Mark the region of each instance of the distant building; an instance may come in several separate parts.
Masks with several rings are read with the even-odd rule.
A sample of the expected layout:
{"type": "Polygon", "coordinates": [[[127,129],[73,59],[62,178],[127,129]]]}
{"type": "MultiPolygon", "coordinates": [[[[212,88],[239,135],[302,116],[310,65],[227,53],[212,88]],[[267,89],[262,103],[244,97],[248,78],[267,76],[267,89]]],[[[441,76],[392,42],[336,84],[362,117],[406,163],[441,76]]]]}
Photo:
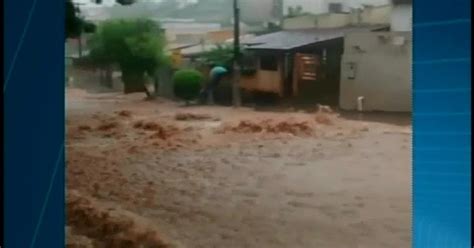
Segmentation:
{"type": "Polygon", "coordinates": [[[361,8],[365,6],[375,6],[386,5],[390,3],[390,0],[284,0],[283,7],[284,15],[288,15],[288,10],[290,7],[294,8],[300,5],[305,13],[320,14],[332,12],[333,13],[346,13],[351,11],[351,9],[361,8]]]}
{"type": "Polygon", "coordinates": [[[365,25],[386,24],[390,24],[390,20],[392,9],[392,5],[383,5],[379,6],[367,6],[362,9],[354,9],[347,13],[338,12],[334,13],[312,14],[307,14],[290,18],[285,18],[283,22],[283,29],[289,30],[293,29],[312,28],[332,28],[348,26],[365,25]]]}
{"type": "Polygon", "coordinates": [[[221,31],[221,24],[215,23],[203,23],[175,21],[170,21],[156,20],[161,22],[161,27],[165,30],[165,34],[168,42],[171,43],[187,44],[192,43],[197,43],[206,38],[207,34],[211,32],[221,31]]]}

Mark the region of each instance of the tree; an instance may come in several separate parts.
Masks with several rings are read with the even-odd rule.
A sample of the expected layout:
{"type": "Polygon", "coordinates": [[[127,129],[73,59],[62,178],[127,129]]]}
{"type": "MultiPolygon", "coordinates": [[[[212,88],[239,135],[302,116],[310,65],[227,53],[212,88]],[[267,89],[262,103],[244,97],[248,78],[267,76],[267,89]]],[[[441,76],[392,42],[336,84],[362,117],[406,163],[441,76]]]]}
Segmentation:
{"type": "Polygon", "coordinates": [[[66,0],[65,12],[65,35],[66,33],[65,39],[70,38],[76,38],[80,37],[83,32],[88,33],[92,33],[96,31],[96,26],[94,23],[86,21],[79,16],[81,10],[75,6],[72,0],[66,0]]]}
{"type": "MultiPolygon", "coordinates": [[[[117,3],[121,5],[128,5],[132,4],[136,2],[135,0],[116,0],[116,4],[117,3]]],[[[103,1],[101,0],[94,0],[96,4],[102,4],[103,1]]]]}
{"type": "Polygon", "coordinates": [[[136,2],[134,1],[136,0],[116,0],[116,4],[117,3],[121,5],[130,5],[136,2]]]}
{"type": "Polygon", "coordinates": [[[94,23],[86,21],[83,21],[83,32],[88,33],[94,33],[96,31],[97,27],[94,23]]]}
{"type": "Polygon", "coordinates": [[[233,54],[233,47],[229,45],[217,45],[216,47],[207,52],[203,54],[202,59],[204,60],[203,62],[207,65],[213,65],[222,66],[227,68],[231,68],[234,55],[233,54]]]}
{"type": "Polygon", "coordinates": [[[79,37],[81,33],[82,21],[78,16],[79,9],[75,7],[73,2],[71,1],[73,0],[66,0],[65,7],[65,39],[70,38],[75,38],[79,37]]]}
{"type": "Polygon", "coordinates": [[[124,84],[124,93],[145,92],[149,98],[153,96],[146,87],[146,76],[154,77],[158,67],[168,62],[164,54],[165,38],[159,26],[154,21],[143,19],[137,19],[135,20],[114,20],[103,23],[92,37],[90,41],[91,51],[89,56],[93,62],[100,66],[105,66],[114,64],[118,64],[122,73],[122,80],[124,84]]]}
{"type": "Polygon", "coordinates": [[[291,18],[301,16],[305,14],[303,11],[303,10],[302,6],[299,5],[295,7],[288,7],[288,12],[287,17],[291,18]]]}

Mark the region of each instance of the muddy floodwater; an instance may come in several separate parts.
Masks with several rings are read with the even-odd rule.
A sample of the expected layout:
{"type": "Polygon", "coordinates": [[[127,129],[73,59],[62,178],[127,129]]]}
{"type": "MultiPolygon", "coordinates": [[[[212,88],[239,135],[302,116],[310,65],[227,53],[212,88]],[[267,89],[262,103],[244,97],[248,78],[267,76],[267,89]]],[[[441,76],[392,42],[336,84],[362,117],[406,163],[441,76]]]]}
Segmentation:
{"type": "Polygon", "coordinates": [[[383,117],[374,115],[366,116],[323,113],[257,111],[245,108],[182,106],[178,103],[162,99],[144,101],[142,95],[124,95],[113,93],[92,94],[76,89],[67,89],[67,133],[68,243],[71,247],[142,247],[184,247],[195,248],[226,247],[231,248],[260,247],[385,248],[411,247],[411,126],[409,117],[401,115],[383,117]]]}

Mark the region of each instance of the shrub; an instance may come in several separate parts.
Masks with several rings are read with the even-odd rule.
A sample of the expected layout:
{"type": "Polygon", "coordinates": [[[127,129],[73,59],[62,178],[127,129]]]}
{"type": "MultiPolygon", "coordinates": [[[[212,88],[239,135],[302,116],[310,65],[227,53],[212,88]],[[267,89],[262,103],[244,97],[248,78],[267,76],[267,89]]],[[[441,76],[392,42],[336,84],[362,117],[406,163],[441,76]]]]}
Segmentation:
{"type": "Polygon", "coordinates": [[[198,97],[201,88],[201,84],[204,78],[201,72],[193,69],[184,69],[176,72],[173,78],[174,92],[176,96],[186,101],[187,105],[191,99],[192,100],[198,97]]]}

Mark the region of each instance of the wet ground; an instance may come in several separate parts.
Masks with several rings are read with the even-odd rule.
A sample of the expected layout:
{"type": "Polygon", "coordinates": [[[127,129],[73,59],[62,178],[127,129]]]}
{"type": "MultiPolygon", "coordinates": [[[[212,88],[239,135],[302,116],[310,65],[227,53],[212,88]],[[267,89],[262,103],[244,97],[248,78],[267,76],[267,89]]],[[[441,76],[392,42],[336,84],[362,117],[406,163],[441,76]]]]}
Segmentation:
{"type": "MultiPolygon", "coordinates": [[[[125,213],[122,218],[141,226],[145,221],[147,228],[169,242],[172,247],[327,247],[331,248],[360,247],[410,247],[411,240],[411,129],[409,116],[403,115],[365,115],[287,112],[272,112],[222,107],[182,107],[178,104],[161,99],[145,102],[142,95],[92,94],[77,90],[67,90],[68,136],[67,164],[68,190],[95,204],[93,208],[125,213]],[[177,113],[188,117],[178,118],[177,113]]],[[[80,217],[69,222],[72,235],[91,240],[89,247],[108,246],[99,239],[127,239],[130,233],[121,231],[119,225],[113,232],[87,228],[88,223],[81,223],[80,217]]],[[[149,247],[159,247],[153,242],[149,247]]]]}

